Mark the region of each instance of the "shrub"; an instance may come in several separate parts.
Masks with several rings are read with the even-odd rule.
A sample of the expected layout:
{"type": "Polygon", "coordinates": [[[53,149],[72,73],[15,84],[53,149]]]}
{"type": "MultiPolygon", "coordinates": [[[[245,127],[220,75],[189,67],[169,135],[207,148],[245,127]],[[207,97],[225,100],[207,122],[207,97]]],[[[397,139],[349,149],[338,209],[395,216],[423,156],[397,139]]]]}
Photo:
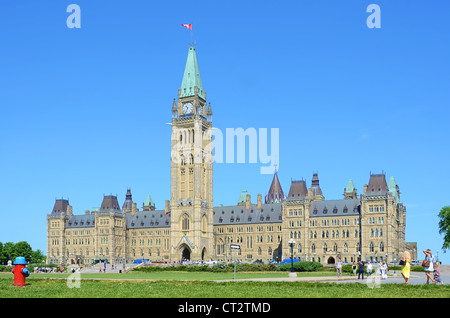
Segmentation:
{"type": "MultiPolygon", "coordinates": [[[[294,270],[297,272],[307,272],[316,271],[324,266],[321,263],[317,262],[309,262],[303,261],[301,262],[295,262],[294,265],[294,270]]],[[[281,271],[290,271],[291,269],[291,264],[284,264],[279,267],[280,272],[281,271]]]]}

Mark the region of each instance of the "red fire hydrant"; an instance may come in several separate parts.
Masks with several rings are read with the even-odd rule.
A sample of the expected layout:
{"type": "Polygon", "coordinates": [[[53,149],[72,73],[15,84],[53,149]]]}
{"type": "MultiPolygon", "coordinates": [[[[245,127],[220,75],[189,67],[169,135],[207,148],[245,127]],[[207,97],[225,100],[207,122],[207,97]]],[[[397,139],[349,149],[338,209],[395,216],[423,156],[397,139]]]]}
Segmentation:
{"type": "Polygon", "coordinates": [[[13,268],[12,272],[14,275],[14,281],[13,286],[19,286],[23,287],[26,286],[25,279],[27,277],[30,275],[30,271],[26,268],[26,261],[24,257],[19,256],[18,258],[17,256],[14,262],[15,267],[13,268]]]}

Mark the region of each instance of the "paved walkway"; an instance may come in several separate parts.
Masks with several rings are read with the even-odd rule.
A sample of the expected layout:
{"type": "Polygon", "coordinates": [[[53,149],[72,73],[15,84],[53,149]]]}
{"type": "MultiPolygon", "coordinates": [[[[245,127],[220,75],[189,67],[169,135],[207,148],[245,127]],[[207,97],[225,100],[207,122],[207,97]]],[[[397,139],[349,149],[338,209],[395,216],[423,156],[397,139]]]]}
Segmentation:
{"type": "MultiPolygon", "coordinates": [[[[298,282],[302,281],[313,282],[323,282],[346,283],[360,283],[372,285],[370,284],[376,284],[395,283],[404,284],[405,282],[400,272],[401,271],[391,271],[387,279],[384,280],[372,274],[367,280],[367,276],[363,279],[357,279],[357,277],[351,276],[344,276],[340,278],[334,277],[290,277],[286,273],[286,277],[276,278],[241,279],[236,279],[236,281],[277,281],[298,282]]],[[[411,272],[409,284],[413,285],[426,284],[427,278],[424,272],[411,272]]],[[[450,284],[450,265],[441,265],[441,280],[446,284],[450,284]]],[[[219,282],[232,281],[234,280],[223,280],[219,282]]]]}

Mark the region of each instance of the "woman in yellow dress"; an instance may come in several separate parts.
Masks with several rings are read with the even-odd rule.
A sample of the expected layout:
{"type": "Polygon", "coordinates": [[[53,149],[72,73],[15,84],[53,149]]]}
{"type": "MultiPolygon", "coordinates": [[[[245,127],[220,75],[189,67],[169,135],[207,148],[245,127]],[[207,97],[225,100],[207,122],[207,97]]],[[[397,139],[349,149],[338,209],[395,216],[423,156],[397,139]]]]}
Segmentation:
{"type": "Polygon", "coordinates": [[[410,254],[408,251],[405,251],[401,260],[403,265],[401,272],[402,275],[405,280],[405,284],[408,284],[409,279],[410,275],[410,263],[411,259],[410,254]]]}

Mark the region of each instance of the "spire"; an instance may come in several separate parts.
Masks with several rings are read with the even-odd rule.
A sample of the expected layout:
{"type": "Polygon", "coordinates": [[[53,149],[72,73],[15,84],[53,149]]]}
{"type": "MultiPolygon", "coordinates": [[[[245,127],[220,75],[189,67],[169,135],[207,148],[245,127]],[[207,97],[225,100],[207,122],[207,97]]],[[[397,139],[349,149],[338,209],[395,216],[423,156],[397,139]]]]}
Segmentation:
{"type": "Polygon", "coordinates": [[[152,199],[150,195],[148,195],[144,203],[143,204],[143,211],[151,211],[155,210],[155,204],[152,199]]]}
{"type": "Polygon", "coordinates": [[[347,186],[345,190],[346,193],[350,193],[354,191],[355,188],[352,180],[350,179],[348,182],[347,186]]]}
{"type": "Polygon", "coordinates": [[[281,202],[281,200],[285,198],[282,188],[277,175],[277,172],[275,171],[273,180],[268,193],[265,198],[265,203],[277,203],[281,202]]]}
{"type": "Polygon", "coordinates": [[[319,183],[318,173],[313,173],[312,183],[311,187],[313,190],[313,194],[316,195],[322,195],[322,192],[319,183]]]}
{"type": "Polygon", "coordinates": [[[125,202],[123,203],[122,210],[125,211],[131,210],[133,201],[132,202],[132,198],[131,189],[127,189],[125,202]]]}
{"type": "Polygon", "coordinates": [[[396,200],[396,202],[399,202],[399,189],[393,176],[391,176],[388,186],[389,190],[392,194],[396,200]]]}
{"type": "Polygon", "coordinates": [[[212,121],[212,115],[211,104],[209,101],[209,103],[206,115],[207,115],[207,119],[208,121],[212,121]]]}
{"type": "Polygon", "coordinates": [[[308,191],[308,195],[310,199],[311,200],[320,201],[324,200],[324,198],[319,182],[318,173],[313,173],[313,179],[312,177],[311,187],[308,191]]]}
{"type": "Polygon", "coordinates": [[[206,101],[206,94],[203,90],[197,59],[196,54],[195,47],[192,45],[190,45],[186,64],[183,78],[181,88],[179,92],[179,98],[193,96],[197,95],[206,101]]]}
{"type": "Polygon", "coordinates": [[[344,199],[356,199],[357,197],[357,191],[351,178],[348,182],[347,186],[344,190],[344,199]]]}

